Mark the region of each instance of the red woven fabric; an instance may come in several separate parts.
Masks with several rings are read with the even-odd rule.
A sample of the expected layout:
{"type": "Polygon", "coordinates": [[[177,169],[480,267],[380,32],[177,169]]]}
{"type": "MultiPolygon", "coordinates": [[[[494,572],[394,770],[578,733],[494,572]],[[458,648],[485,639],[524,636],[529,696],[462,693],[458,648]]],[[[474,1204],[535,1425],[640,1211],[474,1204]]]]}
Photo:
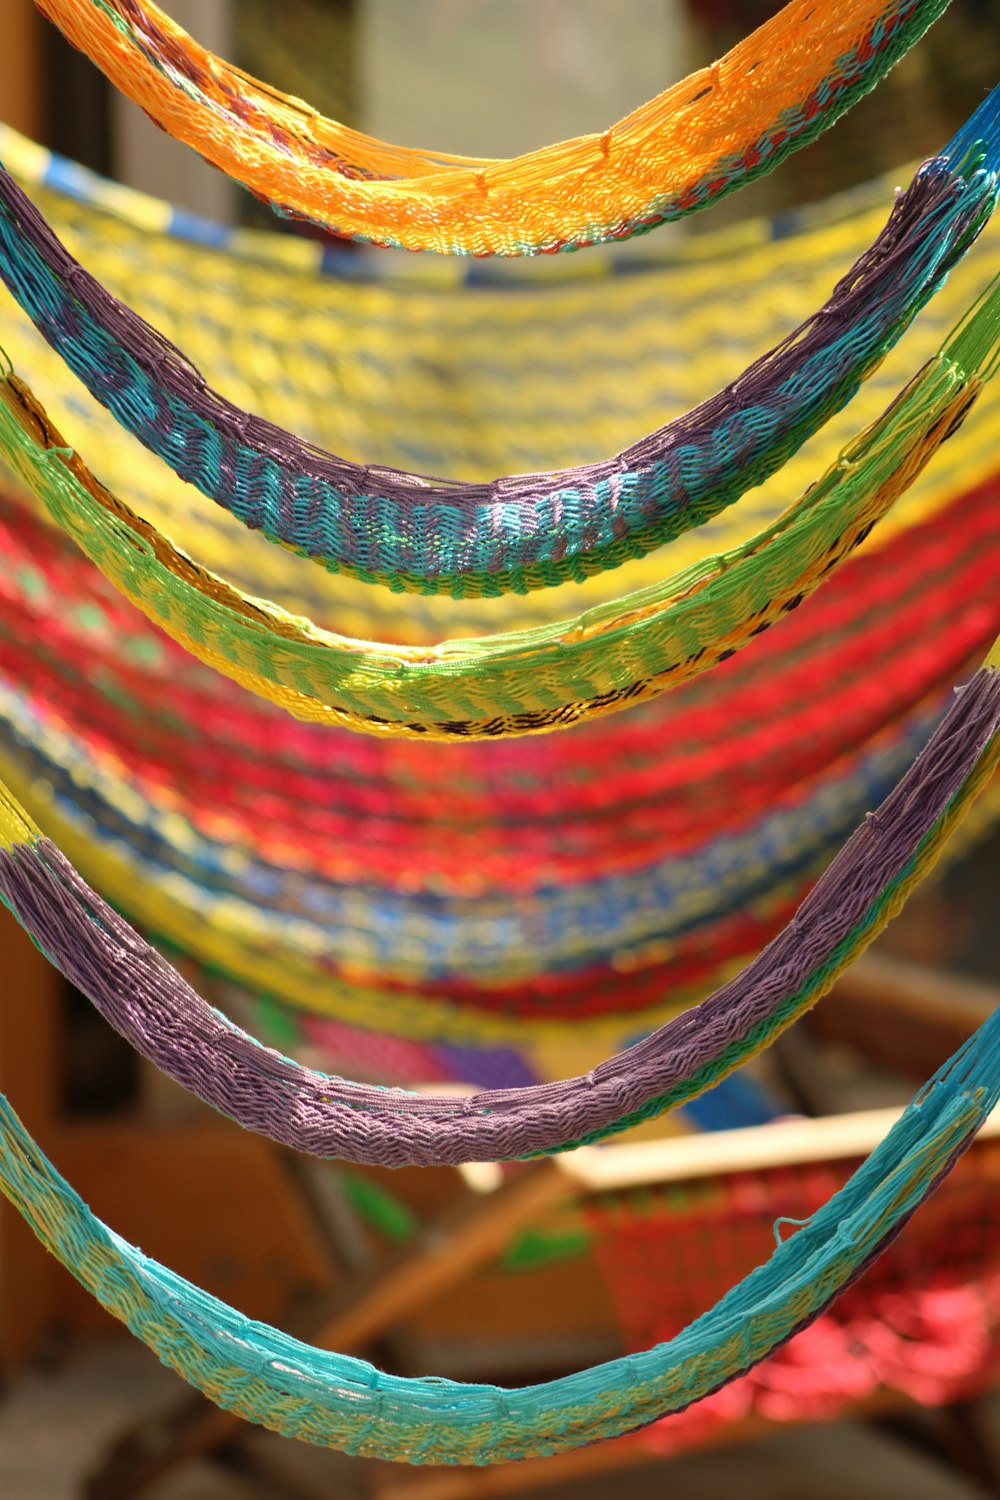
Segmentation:
{"type": "MultiPolygon", "coordinates": [[[[848,1405],[888,1388],[923,1404],[938,1404],[969,1396],[1000,1377],[1000,1141],[980,1141],[876,1263],[815,1324],[750,1373],[688,1411],[661,1421],[636,1439],[656,1451],[669,1452],[708,1439],[714,1426],[753,1415],[775,1421],[830,1419],[848,1405]]],[[[672,1336],[772,1252],[777,1219],[807,1217],[844,1183],[855,1163],[779,1168],[652,1190],[645,1202],[610,1200],[588,1207],[594,1252],[617,1308],[626,1347],[635,1351],[672,1336]]]]}
{"type": "Polygon", "coordinates": [[[184,812],[205,835],[247,845],[268,859],[344,881],[368,880],[404,890],[426,888],[462,895],[571,883],[637,868],[750,822],[939,690],[993,637],[1000,621],[994,586],[1000,550],[998,486],[987,485],[949,506],[941,515],[846,565],[843,589],[817,594],[779,628],[705,679],[617,722],[552,737],[494,745],[453,747],[447,799],[439,794],[440,761],[430,746],[366,740],[359,758],[357,736],[296,725],[195,664],[119,599],[87,563],[17,508],[0,511],[0,542],[12,563],[0,585],[11,623],[0,641],[0,673],[37,695],[47,714],[87,740],[96,753],[115,759],[152,799],[174,806],[181,787],[184,812]],[[34,596],[18,557],[38,568],[71,611],[57,616],[34,596]]]}

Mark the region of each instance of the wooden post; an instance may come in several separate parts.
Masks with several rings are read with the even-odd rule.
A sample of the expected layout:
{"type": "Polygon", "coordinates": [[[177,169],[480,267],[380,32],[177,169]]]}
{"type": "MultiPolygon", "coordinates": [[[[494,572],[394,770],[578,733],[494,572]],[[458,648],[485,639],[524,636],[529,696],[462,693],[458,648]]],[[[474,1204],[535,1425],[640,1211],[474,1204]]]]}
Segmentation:
{"type": "Polygon", "coordinates": [[[44,133],[42,124],[45,104],[40,53],[41,49],[42,22],[32,0],[4,0],[0,12],[0,97],[3,101],[2,115],[5,123],[38,141],[44,133]]]}
{"type": "MultiPolygon", "coordinates": [[[[0,1089],[9,1096],[30,1130],[47,1146],[51,1143],[58,1119],[58,1032],[62,980],[5,909],[0,906],[0,1089]]],[[[7,1375],[37,1349],[49,1331],[57,1299],[53,1292],[62,1270],[41,1246],[17,1212],[0,1196],[0,1374],[7,1375]]]]}
{"type": "Polygon", "coordinates": [[[869,952],[838,980],[830,994],[808,1017],[809,1032],[824,1042],[842,1042],[856,1047],[871,1060],[904,1075],[922,1079],[931,1075],[988,1017],[1000,1002],[997,986],[869,952]]]}

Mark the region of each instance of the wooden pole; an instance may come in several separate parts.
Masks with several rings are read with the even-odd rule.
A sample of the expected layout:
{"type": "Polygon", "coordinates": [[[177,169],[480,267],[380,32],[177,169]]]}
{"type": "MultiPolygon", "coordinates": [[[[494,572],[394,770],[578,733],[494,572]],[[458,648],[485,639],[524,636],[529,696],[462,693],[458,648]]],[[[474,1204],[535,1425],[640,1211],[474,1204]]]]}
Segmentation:
{"type": "Polygon", "coordinates": [[[886,1065],[898,1074],[922,1079],[929,1076],[984,1022],[1000,1002],[1000,990],[997,986],[871,953],[858,961],[839,979],[828,997],[808,1016],[809,1032],[826,1042],[838,1041],[855,1047],[875,1063],[886,1065]]]}

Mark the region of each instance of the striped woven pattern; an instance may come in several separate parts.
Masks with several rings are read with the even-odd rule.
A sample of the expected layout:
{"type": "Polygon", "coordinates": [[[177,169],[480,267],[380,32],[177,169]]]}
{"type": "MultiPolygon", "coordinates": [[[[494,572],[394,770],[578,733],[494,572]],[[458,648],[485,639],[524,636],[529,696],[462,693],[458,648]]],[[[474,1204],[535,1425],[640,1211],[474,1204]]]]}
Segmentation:
{"type": "MultiPolygon", "coordinates": [[[[501,974],[512,940],[532,942],[507,909],[471,917],[466,898],[431,890],[350,890],[346,880],[310,865],[307,884],[249,839],[229,857],[213,829],[188,826],[115,776],[106,721],[102,747],[60,729],[58,716],[0,681],[0,775],[12,764],[11,788],[0,783],[0,897],[45,952],[134,1047],[201,1098],[249,1128],[311,1154],[393,1165],[526,1158],[597,1141],[701,1094],[774,1039],[820,996],[899,908],[994,778],[1000,754],[1000,640],[876,813],[870,814],[780,933],[757,958],[707,1000],[587,1071],[544,1086],[513,1076],[462,1100],[370,1086],[300,1066],[215,1010],[98,895],[14,799],[23,780],[45,779],[54,807],[137,856],[148,895],[183,884],[220,909],[240,906],[259,940],[270,910],[292,932],[296,979],[325,969],[324,940],[340,949],[331,972],[372,964],[393,985],[433,986],[439,970],[473,986],[501,974]]],[[[1000,287],[992,287],[948,343],[805,496],[750,542],[563,626],[410,649],[329,633],[212,574],[95,479],[12,369],[0,381],[0,447],[50,517],[153,622],[165,626],[175,646],[299,717],[402,739],[509,739],[604,714],[718,665],[799,605],[854,550],[962,421],[995,369],[1000,287]]],[[[669,1342],[565,1379],[516,1390],[387,1377],[365,1362],[310,1347],[245,1317],[145,1256],[97,1220],[50,1164],[0,1095],[0,1188],[83,1285],[174,1368],[220,1405],[287,1435],[393,1461],[486,1464],[557,1452],[636,1429],[719,1390],[807,1328],[891,1241],[960,1157],[1000,1098],[1000,1018],[994,1016],[926,1086],[870,1160],[766,1261],[669,1342]]],[[[802,784],[728,843],[703,841],[696,820],[680,831],[673,869],[655,870],[640,840],[593,890],[581,867],[568,889],[530,893],[539,960],[553,977],[598,959],[618,935],[636,946],[691,937],[690,921],[755,921],[809,878],[838,813],[908,758],[939,716],[934,669],[922,662],[923,694],[855,721],[855,740],[828,776],[817,748],[802,784]],[[773,880],[718,880],[719,868],[750,869],[759,858],[773,880]],[[824,833],[809,843],[813,800],[824,833]],[[663,926],[648,917],[651,898],[664,907],[663,926]]],[[[485,163],[409,157],[407,173],[391,170],[392,150],[344,133],[205,57],[145,0],[38,0],[45,7],[110,21],[122,68],[149,72],[150,99],[259,148],[259,156],[339,180],[362,203],[369,192],[413,205],[437,185],[435,233],[447,201],[462,224],[462,191],[494,210],[499,185],[485,163]]],[[[947,206],[905,199],[848,290],[862,293],[843,339],[813,347],[802,330],[791,340],[827,362],[825,397],[810,387],[814,423],[840,406],[983,226],[996,186],[971,144],[948,188],[983,192],[940,242],[927,228],[947,206]],[[891,311],[866,279],[880,268],[891,311]]],[[[0,179],[0,261],[28,269],[16,284],[71,363],[100,364],[127,388],[119,416],[143,401],[155,427],[163,393],[194,395],[184,361],[167,348],[151,363],[122,339],[119,365],[104,293],[73,266],[9,179],[0,179]]],[[[805,60],[741,57],[754,82],[795,89],[807,64],[822,78],[801,124],[780,113],[781,133],[762,154],[778,156],[861,93],[931,18],[932,4],[902,3],[847,52],[822,56],[823,32],[805,60]]],[[[774,427],[741,471],[702,477],[703,492],[724,504],[776,467],[802,440],[774,427]]],[[[227,407],[203,468],[235,474],[266,456],[246,438],[249,418],[227,407]]],[[[695,129],[689,153],[704,175],[688,181],[682,213],[762,169],[759,142],[712,184],[695,129]]],[[[41,679],[86,700],[58,658],[86,612],[71,604],[65,621],[35,643],[41,679]]],[[[468,571],[518,589],[589,571],[579,558],[549,581],[479,553],[468,571]]],[[[54,572],[30,570],[48,549],[40,542],[8,593],[51,592],[54,572]]],[[[728,78],[717,67],[693,104],[726,119],[728,78]]],[[[197,401],[173,400],[171,440],[190,447],[197,401]]],[[[392,567],[411,555],[426,567],[426,538],[396,531],[392,567]]],[[[708,430],[735,460],[738,405],[708,430]]],[[[17,629],[0,627],[0,673],[17,670],[17,629]]],[[[321,491],[293,484],[283,509],[316,512],[321,491]]],[[[318,554],[369,582],[414,579],[318,554]]],[[[604,170],[630,134],[638,118],[600,139],[604,170]]],[[[571,245],[648,225],[601,220],[571,245]]],[[[601,567],[628,533],[582,546],[601,567]]],[[[223,965],[241,946],[236,924],[222,935],[223,965]]],[[[792,360],[782,374],[785,405],[802,369],[792,360]]],[[[426,574],[463,593],[437,557],[426,574]]],[[[306,813],[316,778],[287,801],[306,813]]],[[[106,659],[123,663],[137,643],[119,640],[106,659]]],[[[296,548],[297,540],[264,522],[257,529],[296,548]]],[[[763,378],[746,410],[767,409],[763,378]]],[[[491,489],[493,531],[507,544],[491,489]]],[[[669,216],[661,181],[655,214],[669,216]]],[[[224,688],[216,701],[233,732],[224,688]]],[[[101,691],[123,707],[113,679],[101,691]]]]}
{"type": "Polygon", "coordinates": [[[0,892],[6,904],[50,957],[133,1044],[186,1086],[251,1128],[313,1153],[392,1165],[507,1159],[596,1140],[699,1094],[759,1050],[816,1001],[884,925],[934,859],[965,806],[988,781],[1000,755],[1000,674],[988,665],[965,687],[928,746],[883,805],[847,844],[782,934],[743,973],[708,1000],[581,1078],[512,1093],[482,1093],[463,1100],[372,1089],[308,1071],[260,1046],[200,1000],[178,975],[86,886],[56,847],[42,837],[7,793],[0,811],[5,851],[0,857],[0,892]]]}
{"type": "MultiPolygon", "coordinates": [[[[231,897],[213,896],[203,884],[147,862],[141,854],[103,841],[72,799],[64,801],[25,776],[21,760],[3,757],[3,775],[21,799],[36,805],[45,825],[119,905],[175,951],[200,962],[212,976],[250,989],[291,1021],[291,1006],[314,1037],[346,1025],[379,1034],[390,1027],[401,1050],[421,1040],[437,1048],[516,1048],[531,1061],[532,1077],[559,1077],[570,1068],[584,1072],[608,1053],[692,1003],[752,958],[793,915],[806,883],[820,873],[830,853],[793,880],[769,887],[743,911],[713,922],[699,923],[670,942],[658,938],[582,966],[524,974],[515,967],[505,980],[491,977],[484,982],[392,979],[364,964],[340,964],[326,934],[318,944],[307,925],[231,897]]],[[[971,830],[979,838],[997,821],[998,800],[994,786],[971,830]]],[[[830,824],[831,840],[841,824],[830,824]]]]}
{"type": "MultiPolygon", "coordinates": [[[[643,711],[592,731],[457,751],[446,802],[433,793],[436,751],[313,733],[236,697],[227,685],[141,629],[107,584],[23,514],[13,514],[2,543],[12,568],[4,600],[13,636],[2,669],[57,709],[65,728],[46,752],[49,778],[26,777],[20,793],[47,827],[54,811],[38,787],[61,783],[65,818],[58,836],[90,879],[152,929],[245,981],[271,969],[277,994],[369,1022],[375,1014],[411,1035],[516,1035],[533,1045],[562,1021],[564,1047],[582,1020],[618,1013],[619,1038],[641,1017],[718,979],[720,967],[748,956],[788,918],[797,893],[773,885],[805,830],[829,851],[888,782],[857,780],[860,765],[893,778],[906,762],[906,723],[920,699],[941,691],[996,631],[996,489],[986,486],[885,550],[848,563],[840,589],[817,595],[757,649],[643,711]],[[281,916],[306,906],[317,875],[347,885],[349,919],[332,947],[281,916]],[[499,971],[479,979],[442,969],[443,949],[425,949],[429,930],[452,933],[449,944],[494,927],[499,971]],[[617,870],[658,885],[633,942],[623,941],[617,870]],[[188,870],[194,883],[162,882],[155,862],[128,863],[124,850],[143,850],[150,800],[164,811],[155,817],[160,861],[188,870]],[[233,927],[234,902],[212,897],[206,886],[235,874],[258,907],[233,927]],[[792,845],[768,843],[763,835],[781,808],[807,819],[792,845]],[[273,869],[256,884],[241,847],[301,872],[275,886],[273,869]],[[678,891],[669,863],[679,857],[708,877],[678,891]],[[94,780],[77,737],[83,731],[111,772],[94,780]],[[565,956],[554,970],[539,922],[553,894],[551,940],[565,956]],[[737,857],[726,864],[707,847],[722,834],[737,857]],[[414,967],[418,940],[434,967],[429,983],[414,967]],[[740,917],[720,915],[755,890],[752,907],[740,917]],[[192,827],[211,841],[197,866],[192,827]],[[711,793],[721,777],[734,794],[723,803],[711,793]],[[591,923],[611,952],[594,955],[591,923]],[[104,808],[97,827],[89,820],[96,791],[104,808]],[[19,642],[29,639],[39,660],[31,667],[19,642]],[[950,622],[926,639],[928,618],[950,622]],[[822,700],[810,691],[819,674],[827,686],[822,700]],[[212,750],[190,730],[197,723],[208,733],[212,750]],[[392,935],[406,936],[406,964],[392,935]],[[72,823],[83,805],[89,821],[72,823]]],[[[24,773],[31,753],[22,746],[17,761],[24,773]]]]}
{"type": "Polygon", "coordinates": [[[345,237],[452,254],[538,254],[627,237],[705,207],[776,166],[792,151],[811,141],[874,85],[944,10],[947,0],[845,0],[832,12],[821,12],[805,0],[794,0],[720,61],[686,78],[602,134],[579,138],[508,161],[464,159],[386,145],[355,133],[272,91],[203,50],[150,0],[36,0],[40,10],[164,128],[283,212],[304,216],[345,237]]]}
{"type": "MultiPolygon", "coordinates": [[[[741,912],[764,904],[785,888],[805,888],[866,809],[881,799],[922,748],[941,714],[938,701],[922,708],[882,742],[808,782],[766,813],[631,872],[496,899],[454,900],[309,878],[308,883],[258,854],[190,831],[178,841],[176,818],[143,806],[143,797],[123,798],[119,781],[83,755],[73,740],[52,731],[25,703],[0,688],[0,716],[9,749],[24,774],[46,779],[51,795],[73,819],[90,821],[94,843],[127,848],[153,887],[180,876],[191,883],[193,900],[207,918],[216,905],[237,900],[260,930],[270,929],[275,943],[307,955],[327,952],[329,970],[371,973],[394,985],[410,984],[444,999],[454,985],[470,1004],[494,1011],[505,998],[503,985],[553,974],[572,985],[545,1008],[548,1016],[579,1014],[577,977],[631,952],[709,931],[741,912]]],[[[613,1009],[619,1015],[631,1009],[627,999],[613,1009]]]]}
{"type": "Polygon", "coordinates": [[[546,475],[499,478],[485,484],[466,484],[357,464],[317,450],[284,430],[241,411],[208,387],[201,373],[74,262],[13,180],[0,171],[0,274],[20,304],[97,399],[176,471],[251,527],[338,571],[398,588],[458,595],[530,590],[619,565],[704,522],[773,473],[852,394],[979,233],[996,200],[997,96],[988,100],[938,159],[925,165],[898,201],[884,231],[839,284],[823,308],[716,397],[604,463],[546,475]],[[972,160],[981,164],[968,181],[962,174],[972,160]]]}
{"type": "Polygon", "coordinates": [[[412,651],[348,641],[271,610],[202,571],[97,484],[77,457],[65,449],[23,383],[9,376],[0,388],[0,443],[15,470],[116,585],[196,655],[301,717],[364,728],[372,733],[450,739],[539,732],[609,712],[653,695],[725,658],[802,601],[875,524],[964,417],[982,382],[976,367],[988,373],[1000,294],[993,290],[937,359],[919,373],[898,401],[776,525],[752,544],[620,601],[616,609],[590,611],[569,626],[443,645],[432,651],[412,651]]]}
{"type": "Polygon", "coordinates": [[[944,689],[1000,628],[995,595],[1000,525],[995,482],[961,497],[940,515],[897,536],[882,552],[860,554],[845,564],[839,589],[818,592],[754,650],[636,713],[555,737],[467,747],[453,756],[446,799],[433,791],[438,752],[300,727],[203,668],[153,630],[57,531],[50,531],[11,501],[0,509],[0,544],[8,563],[1,585],[0,666],[13,685],[33,695],[64,733],[76,735],[166,815],[173,808],[208,838],[255,848],[274,864],[333,880],[466,899],[582,881],[673,855],[779,804],[782,794],[903,720],[922,699],[944,689]],[[733,793],[724,803],[710,794],[721,778],[733,793]],[[821,674],[824,695],[809,694],[821,674]],[[927,634],[927,620],[949,623],[927,634]]]}

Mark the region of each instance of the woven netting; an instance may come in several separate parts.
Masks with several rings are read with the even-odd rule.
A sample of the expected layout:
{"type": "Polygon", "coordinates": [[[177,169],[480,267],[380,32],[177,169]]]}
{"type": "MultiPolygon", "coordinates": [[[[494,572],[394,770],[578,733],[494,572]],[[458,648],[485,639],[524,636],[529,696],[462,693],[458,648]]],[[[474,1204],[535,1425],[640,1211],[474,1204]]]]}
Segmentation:
{"type": "MultiPolygon", "coordinates": [[[[216,906],[237,902],[248,923],[269,931],[276,949],[327,957],[327,968],[340,974],[366,972],[374,984],[447,998],[454,985],[456,1001],[493,1014],[501,1003],[497,987],[552,973],[568,978],[608,962],[608,957],[657,942],[667,947],[697,931],[700,942],[749,911],[779,907],[804,889],[867,808],[880,800],[925,743],[940,714],[938,700],[917,713],[881,744],[785,798],[781,809],[628,876],[610,877],[511,899],[440,901],[308,878],[308,883],[250,852],[192,833],[174,839],[175,819],[143,811],[142,797],[123,798],[118,779],[103,772],[72,738],[51,731],[23,700],[0,690],[0,713],[8,748],[22,775],[40,779],[78,825],[91,827],[97,865],[107,849],[127,848],[127,861],[152,890],[181,876],[188,884],[192,905],[208,917],[216,906]]],[[[548,1018],[613,1013],[634,1023],[636,999],[605,997],[577,1010],[565,989],[550,1005],[533,1008],[548,1018]]],[[[724,950],[711,956],[717,966],[730,961],[724,950]]]]}
{"type": "Polygon", "coordinates": [[[290,1436],[364,1455],[417,1463],[491,1463],[544,1455],[634,1430],[717,1391],[812,1323],[892,1240],[968,1146],[1000,1096],[1000,1017],[998,1011],[922,1091],[876,1150],[837,1193],[707,1312],[666,1344],[544,1384],[514,1389],[387,1376],[363,1360],[319,1350],[244,1317],[144,1255],[100,1222],[52,1167],[5,1100],[0,1108],[0,1179],[4,1192],[42,1240],[94,1295],[178,1372],[222,1407],[290,1436]]]}
{"type": "MultiPolygon", "coordinates": [[[[5,696],[6,759],[33,814],[57,835],[90,880],[149,927],[234,978],[257,980],[259,949],[294,956],[293,980],[275,996],[339,1012],[341,980],[349,980],[347,1014],[359,1016],[358,995],[368,992],[367,1021],[464,1043],[505,1037],[531,1049],[534,1073],[551,1071],[543,1050],[551,1037],[559,1052],[625,1037],[712,983],[781,927],[807,882],[870,803],[883,795],[926,737],[946,686],[998,628],[994,582],[998,544],[995,486],[986,486],[874,554],[847,563],[841,589],[816,595],[751,654],[608,726],[510,746],[469,746],[456,753],[445,796],[438,787],[436,751],[301,729],[205,670],[145,624],[69,545],[11,504],[0,531],[7,560],[0,670],[33,704],[5,696]],[[321,897],[330,881],[347,901],[338,924],[321,897]],[[448,972],[432,933],[439,931],[459,966],[448,972]],[[922,639],[927,618],[948,619],[949,628],[922,639]],[[491,956],[476,953],[477,939],[491,930],[491,956]],[[819,673],[827,689],[818,701],[810,689],[819,673]]],[[[349,1057],[372,1048],[354,1038],[349,1057]]]]}
{"type": "Polygon", "coordinates": [[[37,0],[40,10],[161,125],[284,212],[302,215],[348,237],[454,254],[537,254],[622,238],[694,212],[772,169],[792,151],[810,142],[873,86],[946,7],[946,0],[846,0],[832,13],[819,12],[805,0],[795,0],[720,61],[688,77],[601,134],[576,139],[509,161],[466,159],[385,145],[318,116],[300,101],[285,98],[203,50],[149,0],[37,0]]]}
{"type": "Polygon", "coordinates": [[[5,852],[0,860],[0,894],[42,948],[130,1041],[160,1066],[240,1122],[304,1150],[382,1164],[435,1163],[522,1156],[593,1141],[698,1095],[759,1050],[817,1000],[898,909],[908,892],[934,862],[952,827],[992,776],[999,751],[1000,679],[991,660],[964,689],[927,747],[880,808],[849,841],[780,936],[736,978],[703,1003],[585,1075],[556,1084],[473,1095],[463,1100],[374,1089],[312,1072],[265,1050],[213,1010],[85,885],[57,847],[43,837],[8,793],[1,808],[5,852]]]}
{"type": "Polygon", "coordinates": [[[999,295],[994,289],[936,359],[919,373],[897,401],[775,525],[748,545],[559,628],[444,644],[428,652],[367,644],[332,635],[245,596],[193,564],[93,479],[78,457],[63,447],[31,393],[12,375],[3,382],[0,442],[9,460],[50,511],[119,587],[190,650],[300,717],[349,725],[380,734],[453,739],[534,733],[613,711],[656,694],[724,659],[801,602],[870,530],[964,417],[988,373],[999,295]]]}
{"type": "Polygon", "coordinates": [[[430,748],[372,741],[297,725],[194,661],[138,615],[60,532],[49,532],[10,500],[0,510],[0,533],[10,565],[4,577],[3,669],[12,684],[36,697],[56,725],[109,758],[120,780],[141,789],[154,808],[179,811],[204,835],[252,849],[292,871],[407,893],[472,899],[570,884],[639,868],[730,830],[780,804],[781,794],[855,754],[953,679],[966,660],[984,649],[997,627],[994,584],[998,530],[995,482],[956,499],[945,511],[845,564],[841,588],[817,593],[747,653],[628,716],[550,738],[463,747],[451,759],[443,796],[437,752],[430,748]],[[923,639],[926,620],[949,622],[923,639]],[[712,795],[723,779],[732,796],[712,795]],[[819,674],[824,694],[808,691],[819,674]]]}

